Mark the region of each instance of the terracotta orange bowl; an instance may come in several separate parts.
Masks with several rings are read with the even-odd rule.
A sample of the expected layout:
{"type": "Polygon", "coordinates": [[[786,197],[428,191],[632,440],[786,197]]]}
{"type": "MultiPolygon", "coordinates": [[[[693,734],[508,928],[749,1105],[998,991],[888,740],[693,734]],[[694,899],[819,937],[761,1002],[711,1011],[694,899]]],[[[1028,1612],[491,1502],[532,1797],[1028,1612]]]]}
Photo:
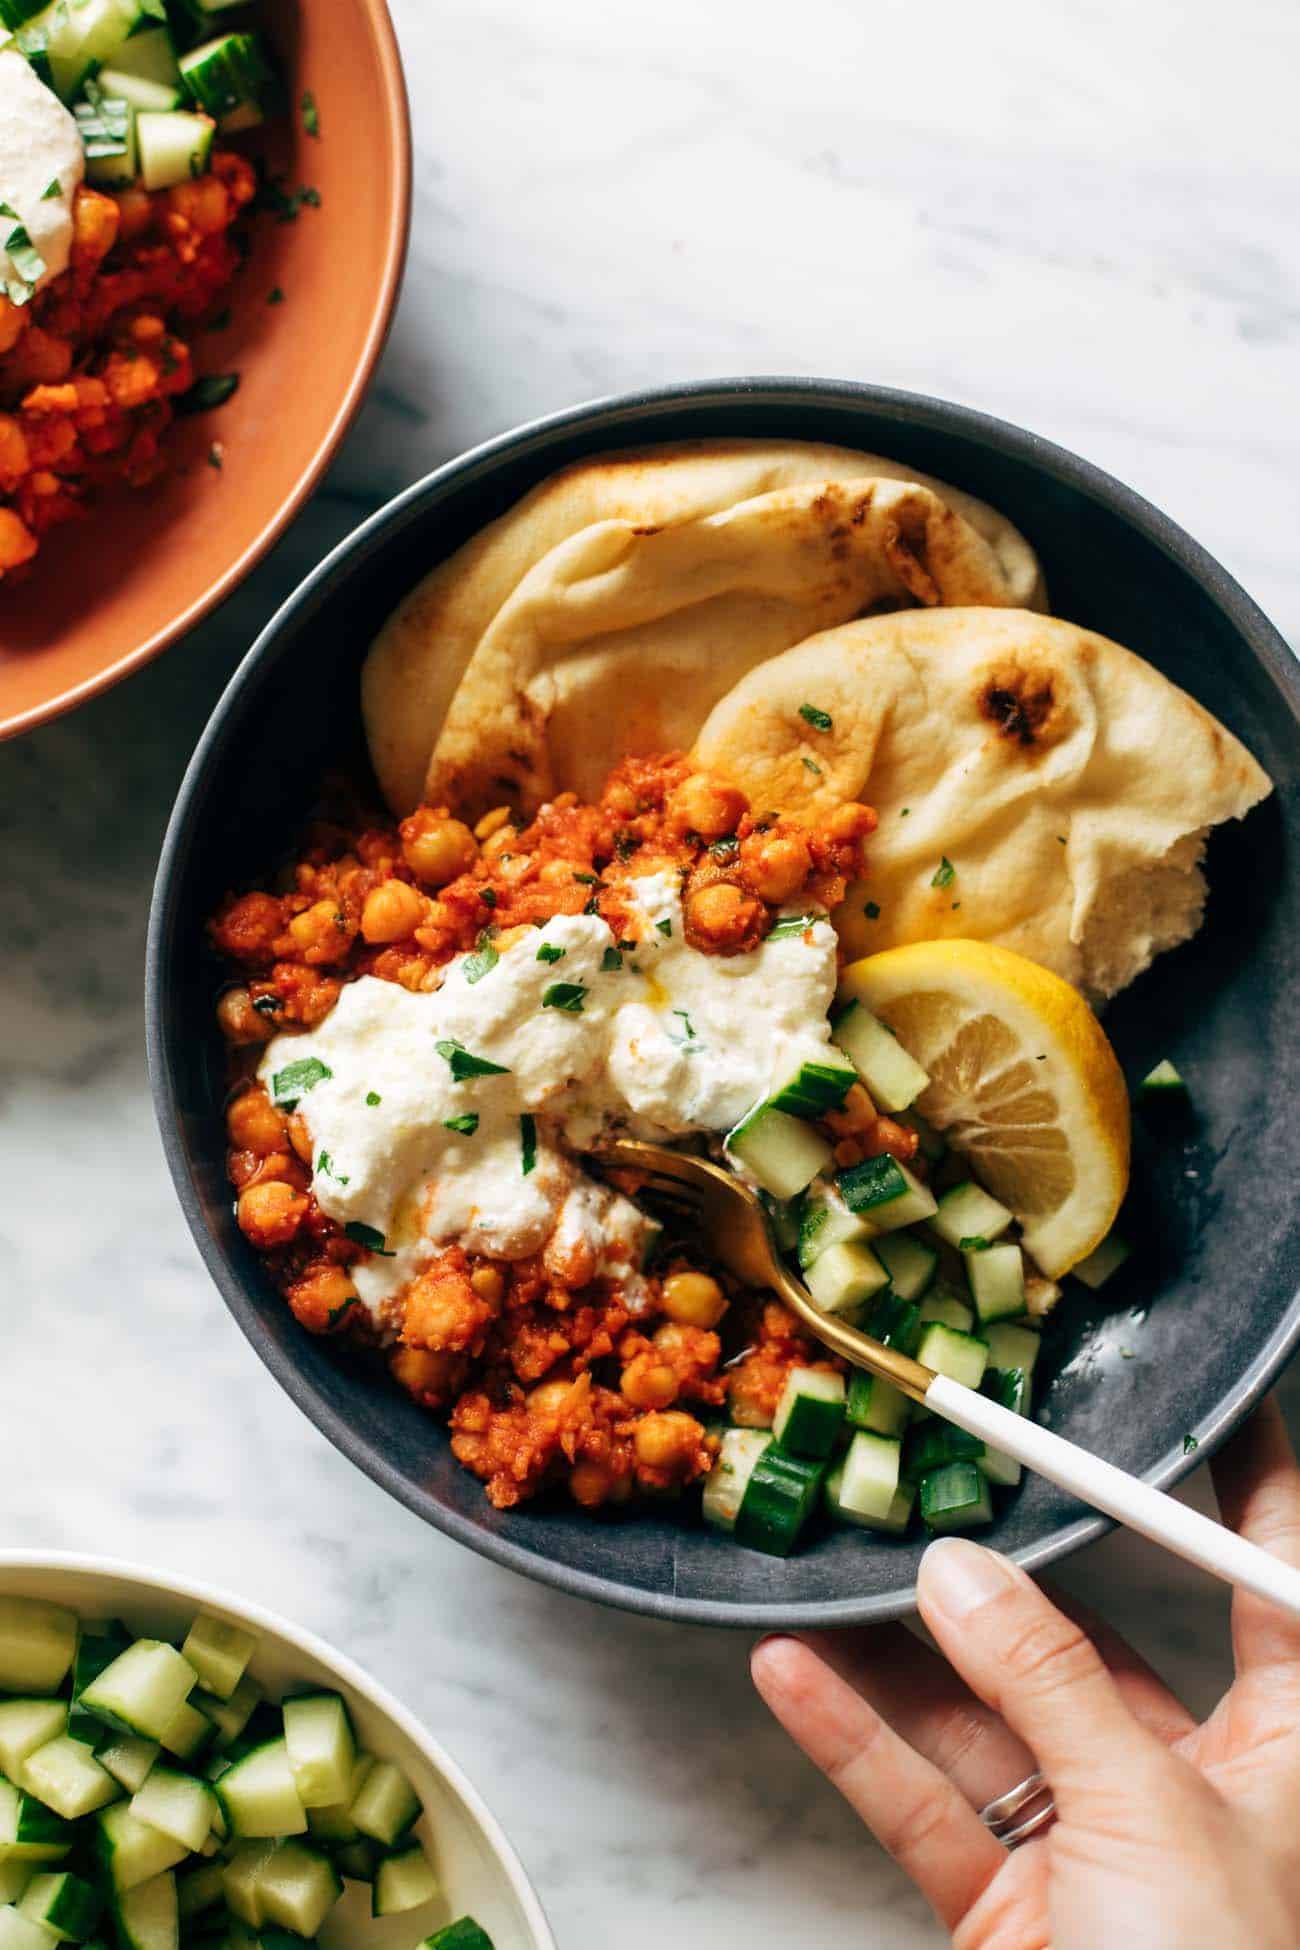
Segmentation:
{"type": "Polygon", "coordinates": [[[250,255],[230,290],[231,324],[193,339],[199,373],[239,372],[240,388],[220,409],[178,420],[170,432],[171,471],[148,488],[101,494],[85,517],[50,533],[24,582],[0,582],[0,736],[14,735],[86,700],[158,654],[231,592],[292,519],[321,476],[359,405],[383,344],[400,283],[409,224],[410,148],[407,102],[399,56],[384,0],[260,0],[259,21],[280,56],[286,79],[286,112],[254,139],[240,139],[289,190],[311,185],[320,195],[289,222],[263,211],[252,220],[250,255]],[[320,135],[309,134],[300,108],[305,90],[315,99],[320,135]],[[207,464],[213,441],[220,441],[222,467],[207,464]],[[284,301],[266,302],[278,286],[284,301]]]}

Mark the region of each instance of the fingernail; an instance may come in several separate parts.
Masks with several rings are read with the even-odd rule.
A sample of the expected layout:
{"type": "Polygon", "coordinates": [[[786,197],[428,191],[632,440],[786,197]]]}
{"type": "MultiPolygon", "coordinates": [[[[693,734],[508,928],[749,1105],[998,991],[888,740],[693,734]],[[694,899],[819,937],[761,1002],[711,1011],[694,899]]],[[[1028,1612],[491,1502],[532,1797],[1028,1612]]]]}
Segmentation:
{"type": "Polygon", "coordinates": [[[946,1536],[932,1542],[924,1553],[920,1569],[919,1584],[926,1602],[951,1619],[961,1619],[992,1600],[1012,1585],[1014,1573],[1001,1557],[967,1539],[946,1536]]]}

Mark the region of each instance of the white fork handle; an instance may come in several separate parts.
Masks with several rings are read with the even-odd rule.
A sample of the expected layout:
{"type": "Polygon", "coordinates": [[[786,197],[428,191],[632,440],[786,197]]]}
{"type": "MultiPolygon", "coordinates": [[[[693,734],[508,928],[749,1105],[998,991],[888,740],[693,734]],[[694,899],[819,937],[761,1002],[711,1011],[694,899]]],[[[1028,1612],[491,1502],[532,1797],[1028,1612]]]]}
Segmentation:
{"type": "Polygon", "coordinates": [[[1271,1601],[1300,1619],[1300,1571],[1153,1487],[1013,1411],[940,1374],[927,1390],[926,1405],[948,1420],[1114,1518],[1220,1579],[1271,1601]]]}

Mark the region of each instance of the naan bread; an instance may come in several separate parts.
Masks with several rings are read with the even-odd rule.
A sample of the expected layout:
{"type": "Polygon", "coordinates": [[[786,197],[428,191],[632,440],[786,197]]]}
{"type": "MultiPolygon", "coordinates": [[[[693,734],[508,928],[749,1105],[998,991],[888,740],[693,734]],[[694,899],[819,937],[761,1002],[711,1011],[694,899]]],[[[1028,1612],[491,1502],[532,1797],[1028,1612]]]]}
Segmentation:
{"type": "Polygon", "coordinates": [[[402,814],[424,798],[476,814],[506,799],[530,811],[560,784],[590,793],[619,757],[687,745],[708,711],[750,667],[821,630],[870,612],[920,604],[988,604],[1038,608],[1044,600],[1038,561],[1018,530],[984,503],[893,461],[832,447],[794,442],[729,441],[689,443],[591,459],[556,474],[430,573],[400,604],[371,647],[362,678],[362,705],[372,758],[385,797],[402,814]]]}
{"type": "Polygon", "coordinates": [[[1272,789],[1267,776],[1242,745],[1202,708],[1143,660],[1109,640],[1058,619],[1006,610],[949,609],[882,616],[821,633],[751,672],[712,710],[694,745],[699,763],[737,783],[756,809],[811,810],[849,798],[874,805],[881,824],[868,845],[870,878],[854,886],[834,919],[850,956],[922,939],[957,935],[1001,943],[1056,971],[1098,1002],[1127,985],[1160,952],[1190,937],[1200,924],[1206,891],[1199,865],[1208,828],[1243,814],[1272,789]],[[800,714],[803,704],[830,715],[831,729],[820,732],[800,714]]]}

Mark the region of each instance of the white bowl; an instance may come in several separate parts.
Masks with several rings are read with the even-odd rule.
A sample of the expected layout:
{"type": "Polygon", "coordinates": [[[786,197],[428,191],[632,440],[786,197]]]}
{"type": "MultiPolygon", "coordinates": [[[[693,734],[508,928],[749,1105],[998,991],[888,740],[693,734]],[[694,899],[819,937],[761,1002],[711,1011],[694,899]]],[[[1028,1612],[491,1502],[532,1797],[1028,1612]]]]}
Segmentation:
{"type": "Polygon", "coordinates": [[[353,1883],[321,1933],[328,1950],[413,1950],[423,1938],[456,1916],[471,1913],[489,1934],[496,1950],[556,1950],[555,1940],[523,1868],[503,1832],[459,1767],[408,1711],[356,1665],[311,1634],[260,1607],[204,1585],[170,1578],[163,1582],[148,1570],[115,1560],[58,1552],[31,1554],[0,1550],[0,1595],[20,1595],[67,1605],[89,1618],[120,1617],[134,1632],[180,1638],[198,1611],[207,1611],[260,1635],[250,1673],[273,1696],[304,1681],[342,1692],[364,1747],[402,1766],[425,1808],[416,1830],[429,1852],[446,1896],[424,1907],[383,1921],[371,1920],[365,1887],[353,1883]]]}

